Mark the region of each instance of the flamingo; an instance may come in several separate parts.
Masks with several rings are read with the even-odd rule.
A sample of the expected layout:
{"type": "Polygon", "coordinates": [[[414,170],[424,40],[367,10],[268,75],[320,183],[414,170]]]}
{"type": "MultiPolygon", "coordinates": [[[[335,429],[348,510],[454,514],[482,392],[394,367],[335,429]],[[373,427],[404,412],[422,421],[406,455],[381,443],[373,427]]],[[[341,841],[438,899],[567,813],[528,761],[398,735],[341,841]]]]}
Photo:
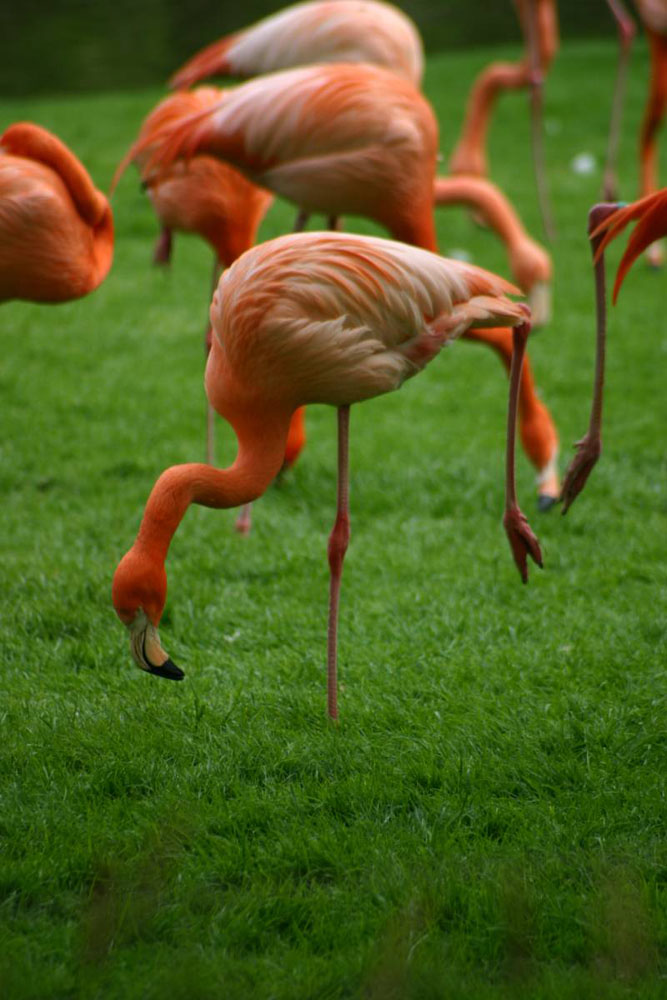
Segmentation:
{"type": "Polygon", "coordinates": [[[263,19],[247,29],[225,37],[203,49],[188,61],[170,80],[171,88],[184,88],[213,75],[230,75],[245,78],[307,64],[336,62],[377,64],[419,86],[423,75],[424,57],[420,35],[415,25],[402,11],[390,4],[369,0],[311,0],[290,6],[263,19]]]}
{"type": "Polygon", "coordinates": [[[348,434],[350,405],[394,390],[425,367],[444,345],[471,327],[512,325],[514,338],[507,437],[505,527],[518,570],[526,583],[528,555],[541,566],[540,547],[517,503],[514,479],[514,434],[521,365],[529,328],[527,307],[506,297],[518,291],[509,282],[477,267],[390,240],[333,232],[289,234],[251,249],[223,273],[210,309],[214,336],[206,373],[206,392],[214,408],[232,424],[240,446],[233,466],[220,470],[201,464],[175,465],[161,474],[148,499],[137,538],[116,569],[111,592],[116,613],[129,630],[132,656],[142,670],[176,681],[185,676],[161,646],[158,629],[167,593],[165,561],[171,540],[190,503],[225,509],[260,497],[281,467],[291,415],[296,407],[320,402],[338,407],[338,495],[336,519],[329,540],[330,587],[327,662],[328,714],[337,719],[337,624],[342,567],[349,538],[348,479],[348,434]]]}
{"type": "Polygon", "coordinates": [[[113,220],[108,200],[95,186],[81,163],[60,139],[42,127],[29,122],[12,124],[0,137],[0,301],[19,299],[43,303],[58,303],[84,296],[95,289],[104,280],[111,266],[113,254],[113,220]]]}
{"type": "MultiPolygon", "coordinates": [[[[384,225],[394,238],[437,253],[433,211],[435,167],[438,143],[437,123],[429,103],[412,84],[383,69],[367,65],[334,64],[287,70],[264,76],[221,92],[219,104],[144,136],[132,146],[116,173],[116,182],[128,162],[149,152],[143,177],[156,178],[176,160],[204,153],[227,161],[255,182],[292,201],[305,212],[321,211],[333,219],[343,214],[361,214],[384,225]]],[[[538,465],[538,475],[550,480],[546,490],[539,484],[539,494],[556,500],[559,490],[553,475],[557,435],[549,414],[543,450],[554,462],[552,466],[538,465]]]]}
{"type": "Polygon", "coordinates": [[[504,90],[531,87],[531,93],[533,154],[541,212],[547,236],[552,239],[554,230],[544,176],[542,141],[542,87],[544,78],[558,50],[559,38],[556,0],[514,0],[525,43],[525,55],[519,63],[493,63],[482,72],[475,82],[469,96],[463,128],[450,160],[450,173],[484,176],[488,173],[487,159],[485,150],[487,132],[491,114],[497,97],[504,90]]]}
{"type": "Polygon", "coordinates": [[[631,266],[644,250],[661,237],[667,234],[667,187],[625,206],[601,202],[590,210],[588,226],[595,268],[596,312],[596,359],[593,400],[587,433],[576,445],[577,451],[566,473],[562,489],[563,511],[564,515],[584,486],[601,453],[601,429],[606,339],[606,300],[604,251],[608,245],[632,221],[638,221],[619,266],[613,291],[613,302],[616,303],[621,286],[631,266]]]}

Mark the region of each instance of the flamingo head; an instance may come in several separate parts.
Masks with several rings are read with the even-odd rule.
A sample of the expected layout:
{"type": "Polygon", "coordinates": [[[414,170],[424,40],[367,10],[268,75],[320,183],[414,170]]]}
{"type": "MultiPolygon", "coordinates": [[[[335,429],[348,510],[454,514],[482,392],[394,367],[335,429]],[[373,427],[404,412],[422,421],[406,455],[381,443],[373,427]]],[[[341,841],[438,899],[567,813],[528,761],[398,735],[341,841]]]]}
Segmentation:
{"type": "Polygon", "coordinates": [[[122,559],[115,572],[112,587],[112,599],[117,615],[129,631],[131,654],[138,666],[145,671],[169,679],[182,680],[185,674],[170,658],[161,645],[158,627],[166,599],[167,583],[164,565],[148,559],[133,546],[122,559]]]}

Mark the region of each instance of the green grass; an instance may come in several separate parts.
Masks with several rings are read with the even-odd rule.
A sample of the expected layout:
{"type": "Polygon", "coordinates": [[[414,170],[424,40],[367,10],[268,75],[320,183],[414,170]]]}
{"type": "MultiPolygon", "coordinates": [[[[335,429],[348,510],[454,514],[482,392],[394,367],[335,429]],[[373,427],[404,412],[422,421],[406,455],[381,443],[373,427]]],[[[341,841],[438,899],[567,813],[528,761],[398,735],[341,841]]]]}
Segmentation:
{"type": "MultiPolygon", "coordinates": [[[[179,240],[171,276],[148,266],[155,223],[131,174],[116,194],[117,248],[112,275],[90,298],[53,309],[15,302],[2,307],[1,411],[0,644],[3,653],[0,992],[8,1000],[122,998],[439,1000],[444,999],[665,997],[665,597],[665,278],[637,265],[611,318],[604,456],[568,518],[535,514],[531,469],[519,458],[520,497],[543,542],[546,568],[522,588],[501,529],[506,382],[496,359],[476,346],[458,344],[400,392],[352,410],[352,531],[342,596],[340,726],[334,730],[325,719],[326,543],[335,503],[335,413],[322,407],[309,410],[309,445],[294,473],[257,504],[249,540],[232,532],[234,513],[191,508],[175,537],[168,560],[170,594],[161,635],[188,676],[182,685],[165,684],[134,669],[108,593],[115,563],[132,541],[149,489],[162,468],[204,454],[201,346],[210,252],[193,240],[179,240]]],[[[615,53],[612,44],[564,45],[549,81],[547,154],[558,225],[554,323],[530,342],[538,382],[559,424],[565,461],[588,419],[593,363],[592,283],[584,221],[601,179],[572,174],[569,161],[584,150],[603,160],[615,53]]],[[[102,187],[159,93],[64,99],[0,104],[0,123],[27,116],[56,130],[80,155],[102,187]]],[[[491,142],[492,169],[534,232],[539,232],[525,98],[508,96],[499,107],[491,142]]],[[[431,59],[425,86],[438,111],[445,156],[454,143],[469,82],[494,53],[480,51],[431,59]]],[[[491,236],[451,209],[437,219],[442,250],[465,247],[484,265],[505,272],[505,256],[491,236]]],[[[646,49],[634,55],[621,164],[625,197],[635,195],[635,147],[647,72],[646,49]]],[[[278,204],[263,228],[264,239],[287,229],[294,212],[278,204]]],[[[219,463],[232,459],[233,438],[220,422],[219,463]]]]}

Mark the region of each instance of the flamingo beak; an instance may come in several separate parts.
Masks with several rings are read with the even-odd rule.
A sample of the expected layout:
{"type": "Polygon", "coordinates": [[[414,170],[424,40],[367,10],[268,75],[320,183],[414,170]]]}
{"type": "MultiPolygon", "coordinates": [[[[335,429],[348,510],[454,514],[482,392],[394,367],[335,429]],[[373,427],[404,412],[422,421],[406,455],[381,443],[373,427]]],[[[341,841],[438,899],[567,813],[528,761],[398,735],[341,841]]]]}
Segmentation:
{"type": "Polygon", "coordinates": [[[157,676],[172,680],[182,680],[185,676],[183,671],[172,661],[161,645],[158,630],[148,619],[144,612],[140,610],[132,623],[128,627],[130,634],[130,648],[133,659],[141,669],[157,676]]]}

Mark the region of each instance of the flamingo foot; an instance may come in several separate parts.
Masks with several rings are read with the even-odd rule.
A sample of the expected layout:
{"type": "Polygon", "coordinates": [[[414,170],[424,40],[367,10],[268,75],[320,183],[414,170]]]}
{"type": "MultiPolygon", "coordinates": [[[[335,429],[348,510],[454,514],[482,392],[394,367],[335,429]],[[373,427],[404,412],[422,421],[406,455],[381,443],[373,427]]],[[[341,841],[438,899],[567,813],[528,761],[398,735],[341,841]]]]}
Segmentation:
{"type": "Polygon", "coordinates": [[[561,494],[561,499],[563,503],[562,514],[566,514],[569,508],[583,488],[591,472],[598,460],[601,452],[601,441],[599,435],[591,436],[588,432],[582,439],[575,444],[577,451],[570,464],[566,473],[561,494]]]}
{"type": "Polygon", "coordinates": [[[506,509],[503,522],[515,562],[524,583],[528,582],[528,574],[527,557],[530,556],[535,563],[541,568],[543,567],[542,555],[538,539],[532,531],[525,516],[517,505],[506,509]]]}

